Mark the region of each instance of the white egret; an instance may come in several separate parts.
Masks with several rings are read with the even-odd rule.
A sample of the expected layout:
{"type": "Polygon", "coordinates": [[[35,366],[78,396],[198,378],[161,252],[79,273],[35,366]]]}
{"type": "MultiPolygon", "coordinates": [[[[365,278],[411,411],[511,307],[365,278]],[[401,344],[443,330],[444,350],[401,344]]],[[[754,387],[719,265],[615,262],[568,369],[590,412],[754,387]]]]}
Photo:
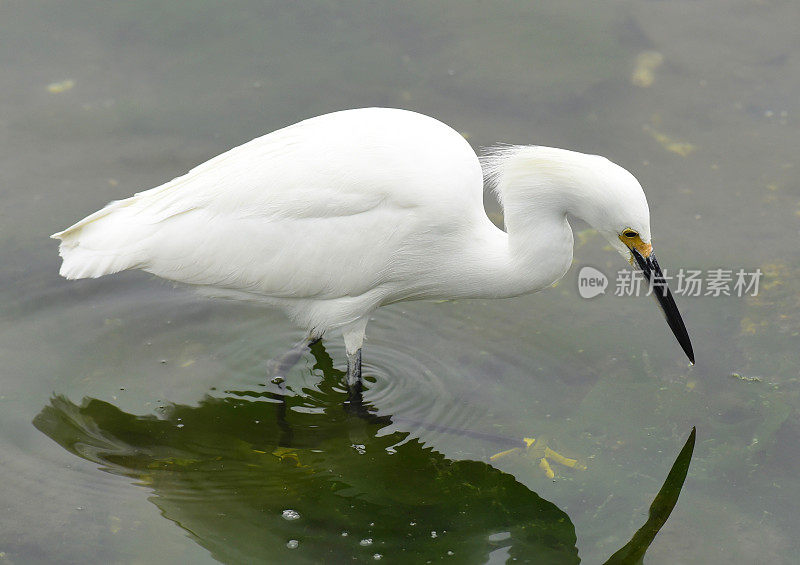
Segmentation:
{"type": "Polygon", "coordinates": [[[464,138],[448,126],[428,116],[397,109],[367,108],[343,111],[312,118],[255,139],[211,159],[172,181],[109,205],[51,237],[60,239],[61,275],[69,279],[96,277],[128,269],[140,269],[169,280],[186,283],[210,295],[259,301],[281,308],[314,339],[334,328],[342,329],[348,361],[348,384],[360,383],[361,349],[369,316],[380,306],[406,300],[513,297],[546,288],[564,276],[572,261],[573,237],[567,214],[583,219],[600,232],[626,259],[637,262],[649,279],[664,286],[656,294],[671,328],[690,360],[694,361],[689,337],[652,251],[648,204],[639,182],[626,170],[602,157],[542,146],[509,146],[493,152],[481,162],[464,138]],[[484,176],[491,182],[504,209],[506,231],[497,228],[487,217],[483,205],[484,176]]]}

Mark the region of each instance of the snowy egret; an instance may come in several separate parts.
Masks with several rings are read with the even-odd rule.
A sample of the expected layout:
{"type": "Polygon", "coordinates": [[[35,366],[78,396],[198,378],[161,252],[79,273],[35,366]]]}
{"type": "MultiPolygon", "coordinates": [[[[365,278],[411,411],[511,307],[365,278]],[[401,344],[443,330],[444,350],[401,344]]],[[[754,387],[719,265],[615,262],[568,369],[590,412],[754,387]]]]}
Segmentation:
{"type": "Polygon", "coordinates": [[[140,269],[169,280],[190,284],[208,295],[260,301],[281,308],[315,340],[334,327],[342,329],[348,361],[348,385],[360,384],[362,344],[369,315],[380,306],[406,300],[513,297],[546,288],[563,277],[572,262],[573,237],[567,214],[583,219],[600,232],[632,265],[635,261],[649,279],[664,290],[655,292],[669,325],[689,359],[694,362],[690,339],[652,251],[648,204],[639,182],[626,170],[602,157],[542,146],[510,146],[494,151],[481,162],[461,134],[429,116],[399,109],[367,108],[343,111],[312,118],[255,139],[207,161],[178,178],[105,207],[51,237],[60,239],[61,275],[69,279],[96,277],[128,269],[140,269]],[[483,208],[484,177],[493,185],[504,210],[506,232],[494,226],[483,208]]]}

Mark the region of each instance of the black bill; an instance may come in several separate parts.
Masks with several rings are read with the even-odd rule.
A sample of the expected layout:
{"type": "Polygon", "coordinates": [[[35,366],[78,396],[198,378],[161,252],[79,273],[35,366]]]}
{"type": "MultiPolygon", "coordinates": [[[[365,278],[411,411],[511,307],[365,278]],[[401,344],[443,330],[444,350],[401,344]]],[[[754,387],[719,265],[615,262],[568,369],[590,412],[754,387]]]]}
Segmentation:
{"type": "Polygon", "coordinates": [[[649,257],[645,259],[635,248],[630,250],[638,265],[653,288],[653,294],[656,298],[663,312],[669,326],[692,364],[695,362],[693,350],[689,336],[673,297],[654,254],[651,253],[649,257]]]}

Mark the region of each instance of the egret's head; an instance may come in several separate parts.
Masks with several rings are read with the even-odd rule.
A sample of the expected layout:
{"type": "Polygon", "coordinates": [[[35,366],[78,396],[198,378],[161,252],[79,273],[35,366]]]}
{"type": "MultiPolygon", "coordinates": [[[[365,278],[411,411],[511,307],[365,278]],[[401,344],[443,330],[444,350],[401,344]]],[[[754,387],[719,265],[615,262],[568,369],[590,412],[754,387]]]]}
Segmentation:
{"type": "MultiPolygon", "coordinates": [[[[620,254],[635,267],[639,267],[654,287],[653,294],[657,299],[673,332],[690,360],[694,362],[692,347],[687,332],[654,254],[651,241],[649,208],[642,187],[631,173],[603,157],[543,146],[510,146],[496,149],[484,158],[483,164],[487,180],[494,186],[506,213],[506,223],[509,233],[537,223],[529,220],[542,215],[562,221],[570,214],[585,221],[601,233],[620,254]]],[[[552,230],[557,238],[559,230],[552,230]]]]}
{"type": "Polygon", "coordinates": [[[690,361],[694,364],[694,354],[688,332],[656,258],[650,238],[650,211],[641,186],[634,176],[621,167],[601,158],[593,164],[598,178],[594,185],[588,185],[586,204],[582,210],[584,219],[594,226],[631,265],[639,268],[653,287],[653,294],[661,307],[668,324],[690,361]]]}
{"type": "Polygon", "coordinates": [[[578,175],[579,180],[573,213],[586,221],[601,233],[619,253],[635,267],[639,268],[653,287],[653,293],[661,308],[670,327],[690,361],[694,364],[694,355],[689,336],[660,267],[653,252],[651,237],[648,205],[641,185],[627,170],[601,157],[587,155],[582,161],[583,169],[578,175]]]}
{"type": "Polygon", "coordinates": [[[527,219],[542,210],[560,215],[567,213],[585,221],[602,234],[627,260],[631,260],[631,247],[636,246],[645,257],[650,253],[650,229],[648,204],[641,186],[632,174],[604,157],[544,146],[508,146],[493,149],[483,158],[482,162],[487,180],[494,188],[506,212],[506,225],[510,232],[517,228],[512,223],[517,219],[527,219]]]}
{"type": "Polygon", "coordinates": [[[644,257],[649,257],[652,251],[649,208],[643,189],[635,177],[625,169],[602,157],[591,155],[585,155],[581,181],[583,192],[571,206],[573,214],[590,224],[630,263],[634,264],[632,250],[636,250],[644,257]]]}

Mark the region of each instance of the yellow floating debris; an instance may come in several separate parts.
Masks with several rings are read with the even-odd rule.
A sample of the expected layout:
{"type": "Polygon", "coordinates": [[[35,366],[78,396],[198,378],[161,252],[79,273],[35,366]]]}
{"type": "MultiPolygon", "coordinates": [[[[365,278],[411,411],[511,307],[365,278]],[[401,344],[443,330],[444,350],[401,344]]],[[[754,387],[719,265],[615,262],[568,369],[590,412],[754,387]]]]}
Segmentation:
{"type": "Polygon", "coordinates": [[[489,457],[490,461],[495,461],[512,453],[516,452],[520,450],[520,448],[511,448],[513,449],[506,450],[495,454],[489,457]]]}
{"type": "Polygon", "coordinates": [[[277,457],[283,462],[285,461],[293,464],[297,467],[306,467],[306,465],[301,464],[299,457],[296,450],[292,448],[286,447],[276,447],[271,454],[277,457]]]}
{"type": "Polygon", "coordinates": [[[576,248],[582,247],[588,242],[593,239],[597,236],[599,232],[592,228],[581,230],[574,233],[575,238],[575,242],[574,244],[576,248]]]}
{"type": "Polygon", "coordinates": [[[655,129],[652,126],[645,124],[642,129],[646,132],[665,149],[670,152],[686,157],[697,149],[696,145],[686,142],[682,142],[676,141],[655,129]]]}
{"type": "Polygon", "coordinates": [[[65,92],[72,89],[75,85],[75,81],[71,79],[61,81],[48,84],[46,88],[51,93],[56,94],[65,92]]]}
{"type": "Polygon", "coordinates": [[[546,446],[544,459],[551,459],[555,462],[567,467],[572,468],[579,470],[585,470],[588,468],[586,466],[580,463],[575,459],[568,458],[552,450],[546,446]]]}
{"type": "Polygon", "coordinates": [[[746,376],[735,372],[731,374],[731,377],[745,382],[762,382],[762,378],[755,376],[746,376]]]}
{"type": "MultiPolygon", "coordinates": [[[[550,464],[549,460],[569,468],[580,470],[586,470],[587,466],[576,459],[568,458],[553,450],[547,445],[546,440],[541,440],[537,442],[536,438],[526,437],[522,439],[526,446],[526,452],[538,460],[538,465],[545,473],[547,477],[551,479],[556,476],[550,464]]],[[[495,454],[489,457],[492,462],[512,454],[521,452],[522,448],[516,447],[495,454]]]]}
{"type": "Polygon", "coordinates": [[[634,69],[631,76],[631,83],[636,86],[646,88],[651,86],[655,79],[655,71],[663,62],[664,58],[662,54],[656,51],[643,51],[637,56],[634,69]]]}
{"type": "Polygon", "coordinates": [[[546,475],[549,479],[553,479],[555,476],[555,474],[548,462],[546,458],[541,458],[539,462],[539,467],[544,471],[546,475]]]}

